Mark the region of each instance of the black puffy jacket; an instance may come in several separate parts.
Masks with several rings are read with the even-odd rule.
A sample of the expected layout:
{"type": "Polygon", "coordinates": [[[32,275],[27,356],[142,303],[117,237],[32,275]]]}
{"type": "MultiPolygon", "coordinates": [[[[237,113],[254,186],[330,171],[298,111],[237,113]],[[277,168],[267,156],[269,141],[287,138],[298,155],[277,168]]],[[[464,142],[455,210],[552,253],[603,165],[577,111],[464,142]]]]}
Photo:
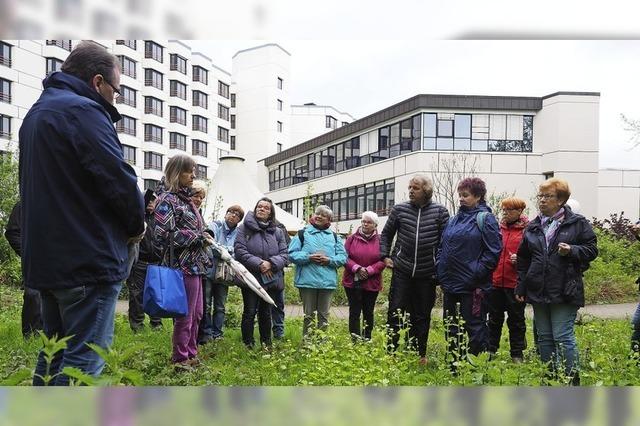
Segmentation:
{"type": "Polygon", "coordinates": [[[581,215],[573,213],[569,207],[565,206],[565,219],[559,226],[547,249],[545,238],[539,217],[530,222],[525,231],[517,255],[518,282],[515,291],[515,295],[526,296],[527,303],[549,303],[554,304],[565,303],[584,307],[584,293],[583,274],[588,268],[590,262],[598,256],[597,239],[590,223],[581,215]],[[561,242],[569,244],[571,248],[569,255],[561,256],[558,252],[558,245],[561,242]]]}
{"type": "Polygon", "coordinates": [[[412,277],[435,277],[435,255],[440,242],[442,233],[449,219],[449,213],[443,205],[431,201],[421,208],[409,202],[397,204],[392,209],[380,237],[381,258],[389,257],[394,236],[398,235],[391,257],[394,263],[394,268],[412,277]]]}

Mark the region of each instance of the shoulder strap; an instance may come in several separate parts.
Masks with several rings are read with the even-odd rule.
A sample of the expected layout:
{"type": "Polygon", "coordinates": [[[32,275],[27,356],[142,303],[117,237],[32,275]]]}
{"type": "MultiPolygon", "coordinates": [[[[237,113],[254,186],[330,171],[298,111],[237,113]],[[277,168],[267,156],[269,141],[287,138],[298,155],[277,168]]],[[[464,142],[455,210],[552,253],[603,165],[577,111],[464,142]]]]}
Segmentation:
{"type": "Polygon", "coordinates": [[[476,220],[477,224],[480,231],[482,233],[484,229],[484,225],[486,217],[488,213],[489,212],[484,211],[477,213],[476,220]]]}
{"type": "Polygon", "coordinates": [[[304,244],[304,234],[305,228],[303,228],[298,231],[298,237],[300,241],[301,245],[301,248],[304,244]]]}

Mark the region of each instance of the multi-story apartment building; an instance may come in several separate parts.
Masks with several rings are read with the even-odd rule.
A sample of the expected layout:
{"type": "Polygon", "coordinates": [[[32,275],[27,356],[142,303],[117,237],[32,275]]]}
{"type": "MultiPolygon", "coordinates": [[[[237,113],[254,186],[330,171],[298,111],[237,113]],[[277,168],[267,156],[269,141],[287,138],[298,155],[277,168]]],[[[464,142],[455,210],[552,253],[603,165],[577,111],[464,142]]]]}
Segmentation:
{"type": "Polygon", "coordinates": [[[331,131],[355,121],[355,118],[348,113],[342,112],[331,106],[323,106],[312,103],[306,103],[303,105],[291,105],[291,119],[290,146],[294,146],[320,135],[331,131]]]}
{"type": "MultiPolygon", "coordinates": [[[[193,156],[197,163],[197,176],[206,179],[213,176],[220,156],[229,152],[230,124],[230,97],[228,91],[232,79],[229,73],[215,66],[207,56],[193,51],[187,44],[172,40],[98,40],[119,58],[121,67],[121,95],[116,101],[116,105],[123,118],[116,125],[125,158],[135,168],[142,188],[153,188],[161,177],[164,166],[170,157],[179,153],[186,153],[193,156]],[[220,95],[220,87],[227,87],[227,94],[220,95]]],[[[0,151],[15,151],[18,147],[18,131],[22,118],[41,93],[43,79],[49,72],[58,71],[76,42],[71,40],[49,40],[43,41],[18,40],[0,42],[0,151]]]]}

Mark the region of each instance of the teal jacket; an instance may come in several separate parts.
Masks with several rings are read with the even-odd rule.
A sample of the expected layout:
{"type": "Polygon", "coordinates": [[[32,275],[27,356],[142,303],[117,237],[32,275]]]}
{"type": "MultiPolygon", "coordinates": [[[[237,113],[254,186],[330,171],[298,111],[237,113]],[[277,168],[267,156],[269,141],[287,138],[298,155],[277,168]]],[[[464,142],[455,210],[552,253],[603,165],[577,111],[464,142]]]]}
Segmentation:
{"type": "Polygon", "coordinates": [[[347,256],[343,243],[339,236],[336,240],[332,229],[320,230],[309,224],[304,230],[304,246],[297,235],[291,240],[289,247],[289,258],[296,265],[296,269],[294,282],[296,287],[303,288],[326,289],[336,289],[337,285],[337,269],[346,264],[347,256]],[[330,259],[329,265],[320,265],[309,260],[309,256],[319,251],[323,251],[330,259]]]}

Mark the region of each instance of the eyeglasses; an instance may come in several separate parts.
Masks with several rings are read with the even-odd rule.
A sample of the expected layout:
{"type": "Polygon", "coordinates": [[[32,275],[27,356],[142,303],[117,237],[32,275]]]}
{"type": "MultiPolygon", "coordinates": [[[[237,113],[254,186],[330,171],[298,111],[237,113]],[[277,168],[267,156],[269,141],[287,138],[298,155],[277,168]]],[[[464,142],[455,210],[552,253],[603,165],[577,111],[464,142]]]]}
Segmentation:
{"type": "Polygon", "coordinates": [[[113,90],[114,94],[114,100],[118,98],[121,94],[120,90],[118,89],[106,79],[103,79],[103,81],[107,83],[113,90]]]}
{"type": "Polygon", "coordinates": [[[504,213],[518,211],[521,209],[513,208],[504,208],[500,210],[504,213]]]}
{"type": "Polygon", "coordinates": [[[553,194],[539,194],[535,197],[539,200],[549,200],[557,197],[553,194]]]}
{"type": "Polygon", "coordinates": [[[240,214],[234,211],[229,211],[225,214],[229,215],[234,216],[238,218],[240,218],[240,214]]]}

